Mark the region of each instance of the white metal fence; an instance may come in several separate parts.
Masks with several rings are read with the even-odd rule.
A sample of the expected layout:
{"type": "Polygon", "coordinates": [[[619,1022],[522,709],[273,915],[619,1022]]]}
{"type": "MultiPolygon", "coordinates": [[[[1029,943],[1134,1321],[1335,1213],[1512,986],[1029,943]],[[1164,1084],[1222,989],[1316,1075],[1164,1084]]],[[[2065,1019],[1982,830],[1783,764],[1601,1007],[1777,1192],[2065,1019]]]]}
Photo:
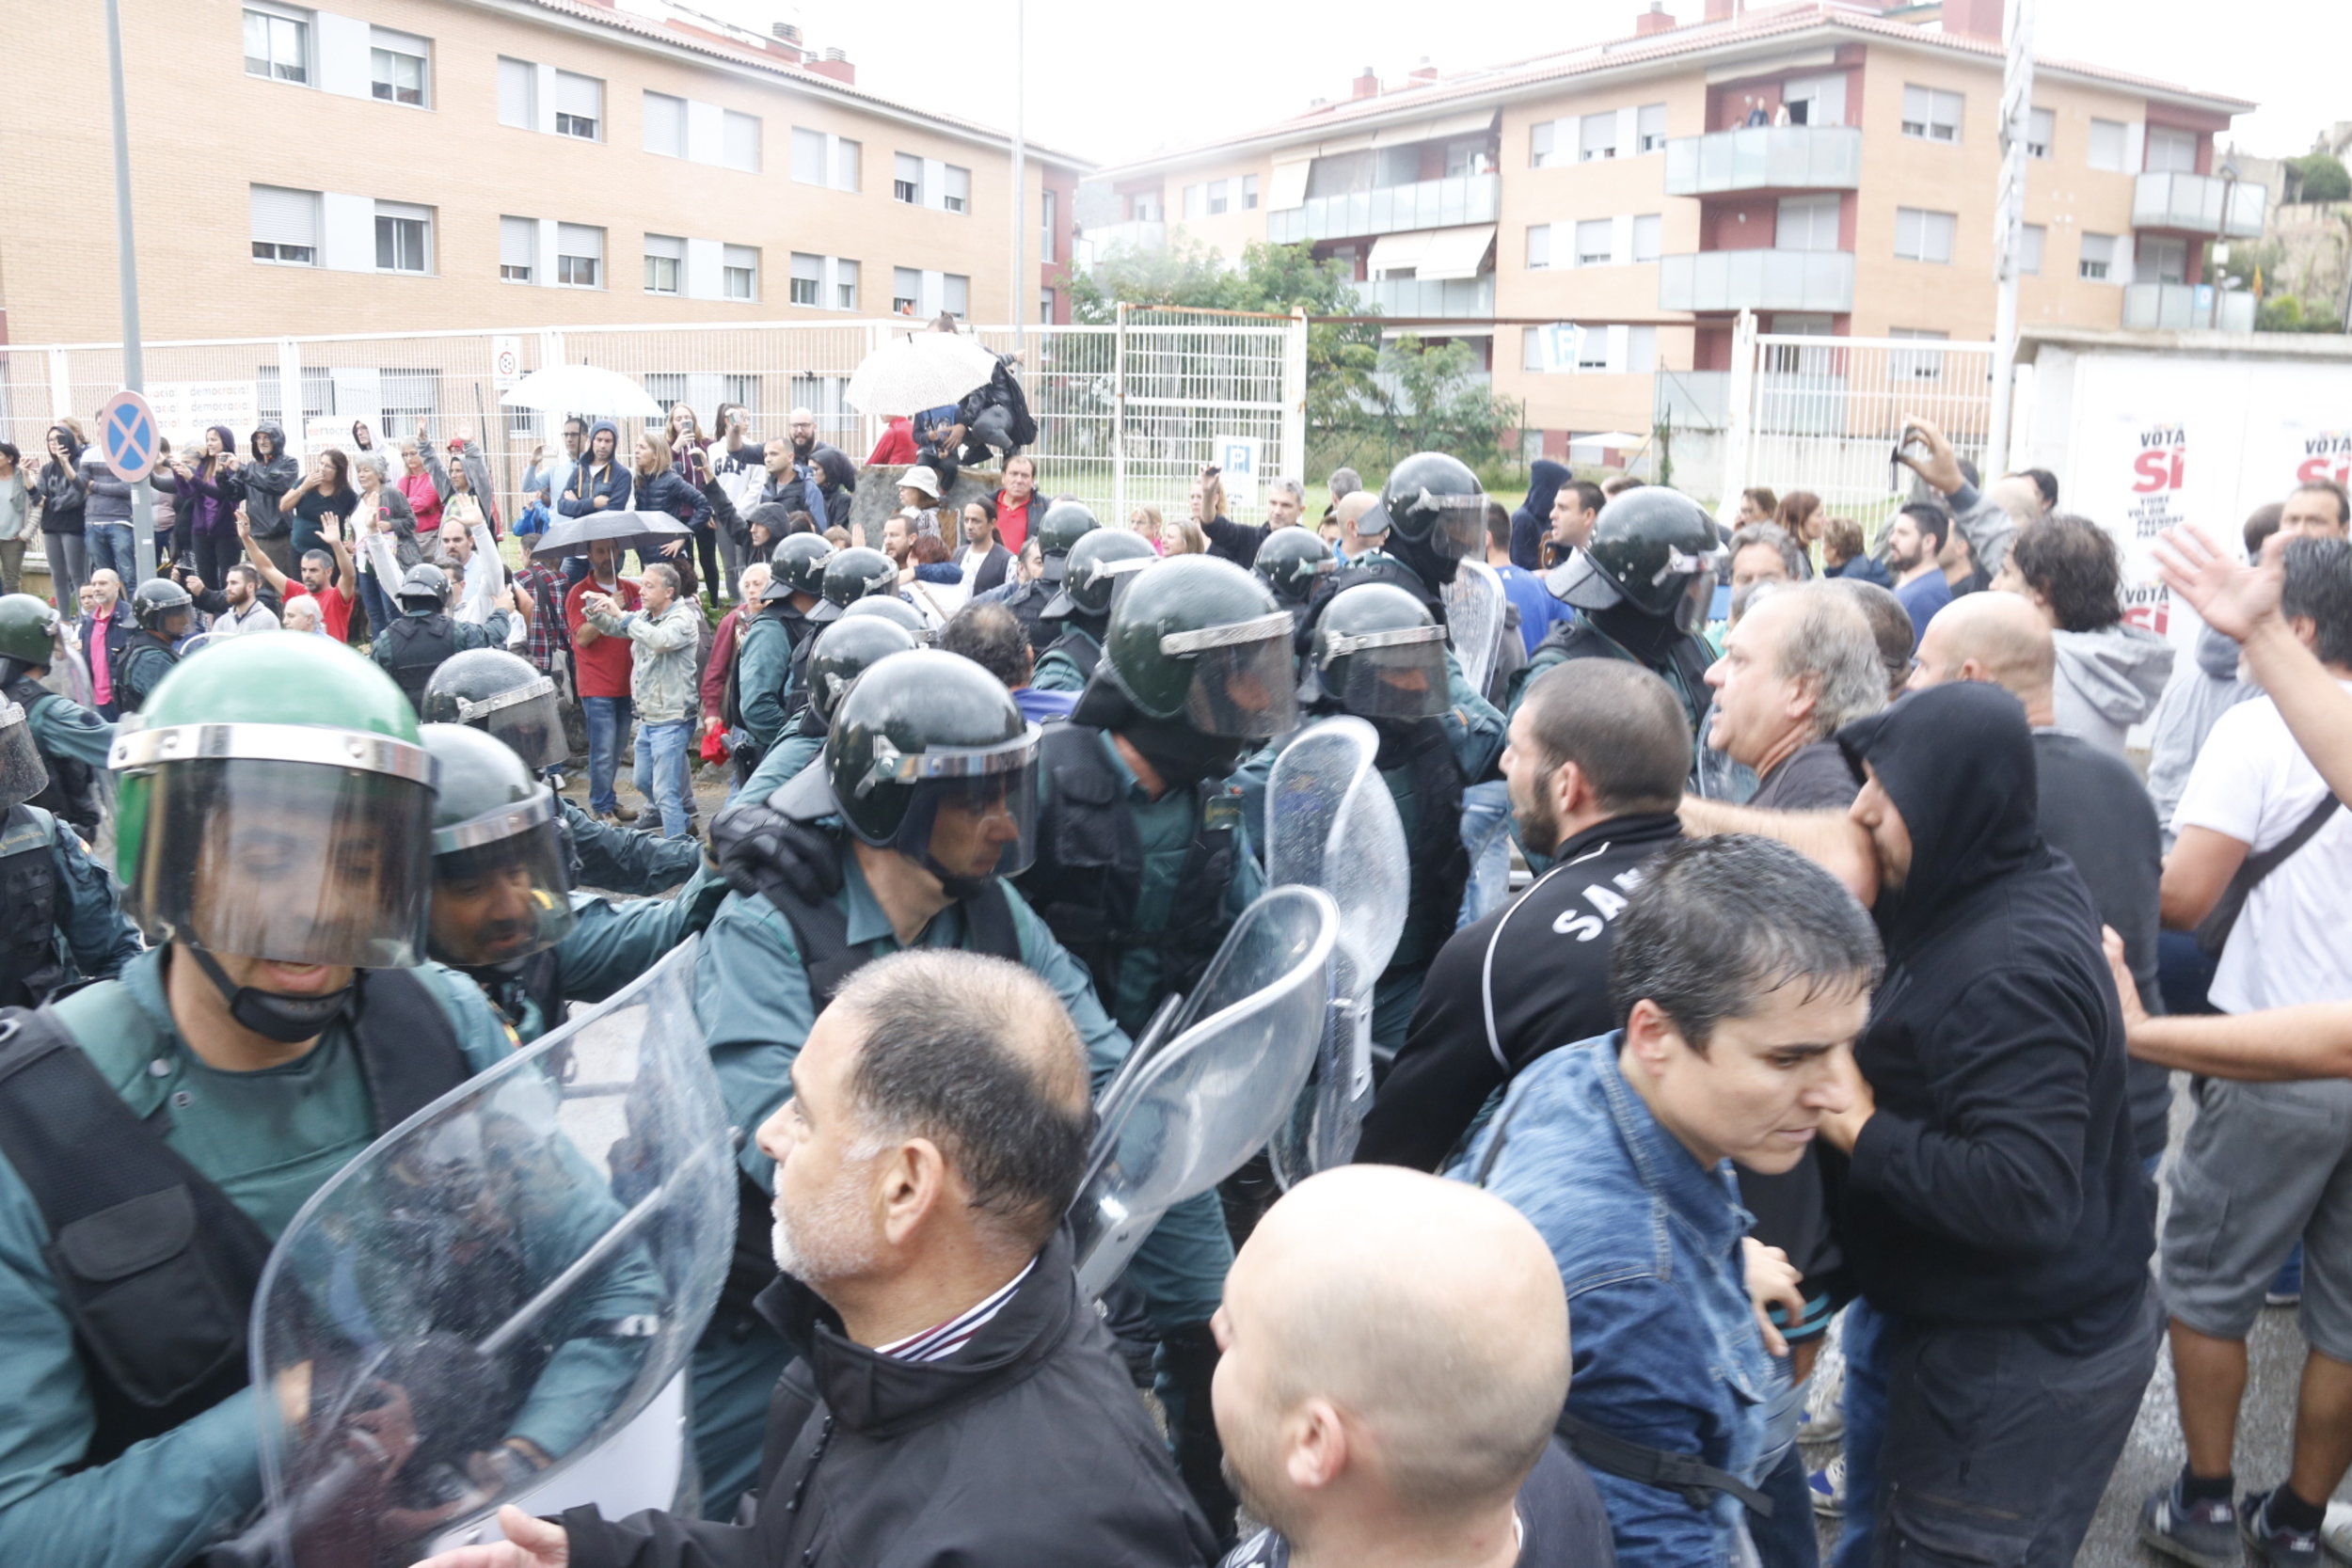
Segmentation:
{"type": "MultiPolygon", "coordinates": [[[[585,362],[628,374],[664,404],[686,401],[708,426],[721,401],[752,408],[755,431],[781,436],[787,411],[803,405],[818,413],[822,436],[861,460],[880,436],[883,420],[851,410],[843,395],[850,373],[867,354],[915,326],[902,320],[566,327],[148,342],[143,346],[146,390],[175,450],[217,421],[246,439],[257,419],[278,420],[302,451],[351,446],[350,424],[364,420],[387,446],[424,426],[437,441],[470,431],[488,445],[508,517],[534,445],[557,446],[560,420],[500,407],[499,393],[515,376],[549,364],[585,362]]],[[[1111,518],[1145,503],[1182,512],[1190,483],[1227,436],[1257,439],[1265,474],[1299,477],[1304,455],[1305,319],[1122,308],[1116,325],[1026,327],[1019,373],[1041,434],[1031,448],[1045,494],[1073,494],[1111,518]]],[[[119,345],[0,346],[0,432],[38,463],[49,424],[70,414],[89,433],[97,411],[123,383],[119,345]]],[[[972,328],[992,349],[1012,350],[1010,327],[972,328]]]]}

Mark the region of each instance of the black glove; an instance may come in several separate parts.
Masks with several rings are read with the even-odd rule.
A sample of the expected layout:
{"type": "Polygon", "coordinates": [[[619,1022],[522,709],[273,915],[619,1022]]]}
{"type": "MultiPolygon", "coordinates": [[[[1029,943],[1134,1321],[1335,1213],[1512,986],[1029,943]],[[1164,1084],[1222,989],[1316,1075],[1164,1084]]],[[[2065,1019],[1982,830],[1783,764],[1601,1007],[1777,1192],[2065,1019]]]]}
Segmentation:
{"type": "Polygon", "coordinates": [[[844,885],[841,847],[834,833],[777,812],[763,800],[741,798],[719,813],[710,826],[710,845],[718,866],[733,889],[750,896],[780,885],[804,902],[814,903],[834,896],[844,885]]]}

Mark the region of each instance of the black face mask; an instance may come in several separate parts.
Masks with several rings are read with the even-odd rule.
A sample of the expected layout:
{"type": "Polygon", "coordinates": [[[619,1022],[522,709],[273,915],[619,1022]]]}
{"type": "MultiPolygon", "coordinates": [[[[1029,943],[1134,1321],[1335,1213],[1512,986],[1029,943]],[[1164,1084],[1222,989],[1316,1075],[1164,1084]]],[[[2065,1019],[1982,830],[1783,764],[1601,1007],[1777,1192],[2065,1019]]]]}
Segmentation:
{"type": "Polygon", "coordinates": [[[1170,788],[1188,788],[1231,773],[1252,744],[1248,739],[1204,735],[1179,721],[1140,719],[1121,728],[1120,734],[1143,755],[1170,788]]]}
{"type": "Polygon", "coordinates": [[[1393,530],[1383,546],[1385,551],[1406,564],[1433,591],[1451,584],[1458,573],[1459,561],[1440,554],[1425,540],[1408,540],[1393,530]]]}
{"type": "Polygon", "coordinates": [[[232,1019],[248,1031],[280,1044],[297,1044],[318,1037],[347,1009],[355,990],[351,985],[316,996],[296,996],[233,985],[213,957],[199,947],[183,947],[227,1002],[232,1019]]]}

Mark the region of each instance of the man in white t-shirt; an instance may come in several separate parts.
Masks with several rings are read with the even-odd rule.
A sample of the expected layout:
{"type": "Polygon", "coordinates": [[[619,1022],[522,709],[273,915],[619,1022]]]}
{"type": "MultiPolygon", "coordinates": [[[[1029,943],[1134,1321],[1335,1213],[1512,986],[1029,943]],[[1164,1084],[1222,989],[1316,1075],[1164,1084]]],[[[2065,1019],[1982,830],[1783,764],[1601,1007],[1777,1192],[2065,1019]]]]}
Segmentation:
{"type": "MultiPolygon", "coordinates": [[[[2344,1415],[2352,1409],[2352,1080],[2284,1083],[2202,1082],[2194,1120],[2170,1175],[2172,1200],[2162,1240],[2162,1272],[2187,1463],[2176,1481],[2147,1502],[2141,1537],[2188,1562],[2235,1556],[2241,1528],[2265,1561],[2316,1561],[2323,1509],[2352,1461],[2344,1415]],[[2274,1490],[2234,1497],[2233,1433],[2247,1374],[2246,1338],[2264,1306],[2265,1289],[2298,1238],[2305,1243],[2300,1327],[2309,1347],[2293,1467],[2274,1490]]],[[[2175,847],[2165,863],[2160,900],[2166,927],[2192,930],[2215,909],[2244,867],[2301,838],[2248,893],[2220,956],[2209,1000],[2228,1014],[2352,999],[2352,943],[2345,941],[2346,889],[2352,889],[2352,824],[2267,697],[2233,706],[2215,721],[2174,813],[2175,847]]],[[[2280,610],[2285,622],[2339,681],[2352,687],[2352,543],[2304,537],[2288,546],[2280,610]]]]}

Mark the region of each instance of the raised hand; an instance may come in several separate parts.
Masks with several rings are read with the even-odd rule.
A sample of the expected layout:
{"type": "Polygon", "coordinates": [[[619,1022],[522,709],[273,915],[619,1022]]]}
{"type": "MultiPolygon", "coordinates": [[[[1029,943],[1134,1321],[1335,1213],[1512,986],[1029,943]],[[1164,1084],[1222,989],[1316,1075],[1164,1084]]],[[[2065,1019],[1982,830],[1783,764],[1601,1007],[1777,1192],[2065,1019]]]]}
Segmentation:
{"type": "Polygon", "coordinates": [[[2260,626],[2279,614],[2283,584],[2282,554],[2287,540],[2276,533],[2266,542],[2259,567],[2244,564],[2198,527],[2166,530],[2154,542],[2151,551],[2167,584],[2197,611],[2208,626],[2242,643],[2260,626]]]}

